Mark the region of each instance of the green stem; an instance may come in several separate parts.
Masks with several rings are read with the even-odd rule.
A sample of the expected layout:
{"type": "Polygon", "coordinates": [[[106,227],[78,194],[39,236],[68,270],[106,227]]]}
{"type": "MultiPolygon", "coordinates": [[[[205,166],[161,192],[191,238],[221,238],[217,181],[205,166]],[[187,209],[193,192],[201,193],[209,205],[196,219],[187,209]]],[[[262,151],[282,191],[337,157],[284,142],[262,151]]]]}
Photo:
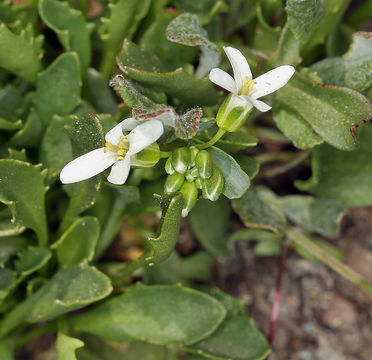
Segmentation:
{"type": "Polygon", "coordinates": [[[285,164],[283,165],[278,166],[272,169],[269,169],[263,172],[263,177],[273,177],[279,175],[288,171],[295,167],[301,163],[311,154],[311,150],[307,150],[299,153],[291,160],[285,164]]]}
{"type": "Polygon", "coordinates": [[[298,245],[306,250],[316,257],[319,260],[323,262],[335,271],[350,281],[359,286],[364,290],[370,295],[372,296],[372,283],[367,280],[357,273],[352,269],[332,256],[330,255],[309,239],[302,233],[294,228],[288,228],[286,233],[288,237],[298,245]]]}
{"type": "Polygon", "coordinates": [[[226,131],[220,128],[219,129],[215,135],[207,142],[203,144],[199,145],[197,145],[197,148],[200,150],[205,149],[214,145],[226,132],[226,131]]]}
{"type": "Polygon", "coordinates": [[[259,154],[254,157],[260,164],[261,165],[278,161],[287,161],[292,159],[293,157],[293,152],[268,152],[260,154],[259,154]]]}

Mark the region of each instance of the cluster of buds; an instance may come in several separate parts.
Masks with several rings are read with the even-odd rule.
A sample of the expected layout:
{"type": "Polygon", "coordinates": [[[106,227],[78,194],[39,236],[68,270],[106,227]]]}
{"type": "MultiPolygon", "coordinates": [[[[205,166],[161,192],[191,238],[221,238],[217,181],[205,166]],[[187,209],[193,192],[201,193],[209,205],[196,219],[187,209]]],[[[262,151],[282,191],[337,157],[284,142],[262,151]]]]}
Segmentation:
{"type": "Polygon", "coordinates": [[[219,198],[223,188],[224,180],[222,175],[216,166],[214,166],[212,158],[208,151],[204,150],[198,150],[195,146],[185,147],[175,149],[167,161],[165,167],[168,177],[165,183],[165,193],[181,192],[184,199],[184,206],[182,210],[182,216],[186,217],[193,207],[198,199],[200,189],[203,198],[215,201],[219,198]]]}

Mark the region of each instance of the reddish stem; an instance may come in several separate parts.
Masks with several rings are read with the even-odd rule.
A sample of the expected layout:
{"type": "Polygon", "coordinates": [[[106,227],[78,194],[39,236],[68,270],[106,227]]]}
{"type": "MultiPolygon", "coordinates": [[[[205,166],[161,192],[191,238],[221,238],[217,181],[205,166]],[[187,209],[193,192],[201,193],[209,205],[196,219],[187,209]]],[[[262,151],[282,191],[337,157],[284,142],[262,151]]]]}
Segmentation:
{"type": "MultiPolygon", "coordinates": [[[[275,332],[278,319],[279,315],[280,305],[281,292],[282,280],[284,272],[286,257],[288,248],[288,244],[283,244],[280,261],[279,267],[279,271],[277,276],[276,287],[272,308],[270,319],[270,329],[268,339],[269,345],[273,346],[275,336],[275,332]]],[[[269,355],[265,360],[269,360],[269,355]]]]}

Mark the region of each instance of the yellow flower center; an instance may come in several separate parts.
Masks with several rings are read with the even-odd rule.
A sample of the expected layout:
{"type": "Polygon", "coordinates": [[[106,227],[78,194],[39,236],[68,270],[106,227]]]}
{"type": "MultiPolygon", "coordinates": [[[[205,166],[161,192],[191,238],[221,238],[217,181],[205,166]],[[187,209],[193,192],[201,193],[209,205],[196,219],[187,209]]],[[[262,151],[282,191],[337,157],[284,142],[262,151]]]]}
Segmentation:
{"type": "Polygon", "coordinates": [[[104,150],[105,154],[108,151],[114,152],[118,154],[117,159],[116,157],[116,161],[123,160],[129,149],[129,143],[128,139],[123,136],[121,136],[119,141],[116,146],[109,142],[107,142],[106,141],[104,150]]]}
{"type": "Polygon", "coordinates": [[[251,90],[252,90],[255,83],[254,80],[249,79],[249,78],[247,75],[244,80],[241,88],[238,94],[241,95],[248,95],[251,90]]]}

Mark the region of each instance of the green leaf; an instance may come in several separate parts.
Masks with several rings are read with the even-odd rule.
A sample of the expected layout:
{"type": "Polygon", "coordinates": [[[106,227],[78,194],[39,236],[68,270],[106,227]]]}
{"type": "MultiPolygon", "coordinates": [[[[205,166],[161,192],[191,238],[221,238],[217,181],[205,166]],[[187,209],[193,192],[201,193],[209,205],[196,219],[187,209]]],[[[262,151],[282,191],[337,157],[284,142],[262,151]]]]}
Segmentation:
{"type": "Polygon", "coordinates": [[[327,34],[337,23],[341,18],[351,0],[288,0],[286,9],[288,17],[289,26],[295,35],[299,40],[304,41],[301,51],[304,57],[310,55],[311,57],[311,51],[318,45],[323,43],[327,34]]]}
{"type": "Polygon", "coordinates": [[[279,121],[283,130],[287,129],[285,135],[291,138],[297,144],[301,147],[309,147],[323,139],[331,145],[342,150],[352,150],[358,147],[357,140],[350,131],[351,127],[364,121],[369,121],[372,115],[371,105],[365,97],[359,93],[350,89],[316,83],[301,74],[296,73],[285,87],[275,94],[274,119],[279,121]],[[295,124],[294,129],[290,127],[288,121],[295,124]],[[304,133],[312,139],[307,141],[304,133]],[[287,121],[284,119],[288,115],[287,121]]]}
{"type": "Polygon", "coordinates": [[[317,232],[325,236],[332,237],[338,237],[340,230],[340,222],[347,209],[345,205],[336,200],[319,198],[319,199],[308,196],[301,196],[293,195],[291,196],[287,196],[282,199],[284,207],[283,208],[284,212],[292,222],[301,225],[306,229],[313,232],[317,232]]]}
{"type": "Polygon", "coordinates": [[[137,29],[140,22],[146,15],[149,9],[151,2],[150,0],[146,0],[139,2],[136,0],[117,0],[117,1],[109,3],[109,16],[106,18],[101,18],[102,23],[103,23],[99,30],[101,38],[103,42],[103,52],[104,56],[101,65],[100,71],[107,77],[111,75],[114,69],[115,57],[120,50],[124,38],[131,38],[137,29]]]}
{"type": "Polygon", "coordinates": [[[234,315],[228,315],[220,327],[210,337],[203,340],[198,343],[194,344],[190,350],[194,351],[209,358],[220,360],[228,359],[241,360],[263,360],[270,354],[270,347],[265,338],[258,330],[255,326],[253,320],[244,316],[234,315]]]}
{"type": "Polygon", "coordinates": [[[143,255],[131,263],[125,268],[124,273],[126,276],[137,269],[146,265],[152,266],[163,261],[169,257],[178,239],[179,235],[180,222],[181,218],[181,213],[184,203],[182,195],[179,193],[174,196],[165,196],[161,198],[162,214],[162,218],[159,225],[160,233],[157,238],[149,237],[145,243],[145,251],[143,255]]]}
{"type": "Polygon", "coordinates": [[[44,247],[35,247],[31,246],[17,254],[19,259],[15,261],[15,268],[18,273],[18,276],[22,279],[43,267],[50,259],[52,254],[48,248],[44,247]]]}
{"type": "Polygon", "coordinates": [[[64,266],[68,266],[77,265],[84,261],[91,261],[94,255],[94,251],[100,231],[100,226],[98,220],[93,217],[84,217],[77,220],[66,230],[58,241],[50,247],[55,250],[57,258],[60,264],[64,266]]]}
{"type": "Polygon", "coordinates": [[[168,40],[181,44],[191,46],[200,46],[201,52],[202,52],[198,67],[195,73],[195,77],[202,78],[208,74],[212,68],[217,67],[220,61],[220,52],[217,45],[208,40],[207,31],[202,28],[197,15],[189,13],[182,13],[170,22],[166,30],[166,35],[168,40]]]}
{"type": "MultiPolygon", "coordinates": [[[[95,149],[102,147],[104,144],[104,135],[102,127],[98,118],[94,115],[90,113],[86,113],[78,117],[74,116],[73,118],[74,122],[71,126],[64,126],[72,141],[74,155],[77,157],[95,149]]],[[[96,198],[101,186],[102,181],[102,177],[99,175],[89,179],[78,183],[65,185],[64,189],[70,197],[70,201],[61,224],[59,230],[64,231],[68,227],[75,217],[85,210],[94,205],[96,198]]]]}
{"type": "Polygon", "coordinates": [[[372,184],[370,180],[372,177],[371,158],[372,154],[372,148],[371,144],[372,138],[372,126],[368,124],[363,129],[361,133],[361,148],[352,152],[343,152],[326,145],[322,145],[314,149],[312,161],[312,177],[306,181],[297,181],[296,186],[302,190],[308,191],[321,197],[337,199],[343,202],[348,206],[359,207],[372,205],[372,184]]]}
{"type": "Polygon", "coordinates": [[[191,48],[191,47],[169,41],[170,39],[166,37],[168,27],[171,23],[179,14],[179,10],[165,8],[160,11],[153,22],[143,36],[139,44],[144,47],[146,51],[156,55],[165,66],[167,71],[171,71],[184,66],[187,64],[192,63],[197,54],[197,49],[191,48]]]}
{"type": "Polygon", "coordinates": [[[28,245],[28,241],[27,239],[23,237],[18,237],[10,236],[8,237],[1,237],[0,240],[0,268],[4,268],[5,264],[10,257],[15,254],[19,251],[23,249],[28,245]]]}
{"type": "Polygon", "coordinates": [[[91,23],[87,24],[82,13],[79,11],[70,7],[67,2],[62,2],[55,0],[41,0],[38,4],[39,12],[40,16],[47,26],[56,32],[59,39],[66,51],[73,51],[78,54],[81,66],[83,77],[86,77],[86,72],[90,64],[91,50],[90,36],[93,29],[93,24],[91,23]]]}
{"type": "Polygon", "coordinates": [[[218,256],[226,258],[229,254],[226,238],[228,228],[231,214],[231,210],[229,202],[226,198],[220,197],[217,201],[213,202],[206,200],[199,200],[193,209],[190,214],[190,221],[193,232],[198,240],[206,250],[215,256],[218,256]],[[210,224],[210,226],[206,226],[206,224],[210,224]]]}
{"type": "Polygon", "coordinates": [[[71,311],[79,309],[104,298],[109,295],[112,289],[109,279],[95,268],[83,263],[82,264],[59,270],[47,283],[25,300],[12,309],[0,322],[0,336],[4,336],[20,324],[25,322],[30,323],[49,320],[71,311]]]}
{"type": "Polygon", "coordinates": [[[311,66],[311,70],[315,71],[317,74],[325,83],[334,85],[345,86],[366,94],[372,86],[372,78],[370,72],[372,65],[372,38],[371,33],[361,32],[353,34],[353,41],[348,52],[343,57],[329,58],[316,63],[311,66]]]}
{"type": "Polygon", "coordinates": [[[258,186],[249,189],[240,199],[234,200],[232,201],[233,208],[239,215],[246,226],[250,228],[264,229],[272,231],[279,234],[285,232],[286,221],[283,212],[283,207],[280,201],[272,191],[263,186],[258,186]]]}
{"type": "Polygon", "coordinates": [[[250,185],[250,180],[248,176],[241,168],[234,158],[229,155],[223,151],[215,147],[210,147],[208,151],[212,157],[213,161],[215,165],[219,170],[222,174],[224,179],[224,183],[223,194],[230,199],[235,199],[239,198],[246,192],[250,185]]]}
{"type": "Polygon", "coordinates": [[[148,62],[141,66],[140,58],[147,56],[145,51],[138,49],[138,46],[128,41],[123,44],[123,48],[117,58],[117,63],[121,71],[130,78],[139,82],[145,85],[156,87],[158,90],[163,91],[168,95],[179,99],[187,105],[214,105],[218,99],[218,94],[211,82],[207,79],[199,79],[187,73],[182,69],[177,69],[171,72],[160,73],[155,63],[150,69],[148,62]]]}
{"type": "Polygon", "coordinates": [[[235,155],[234,158],[238,163],[244,172],[248,175],[251,180],[258,174],[260,167],[260,165],[258,161],[254,158],[243,155],[235,155]]]}
{"type": "Polygon", "coordinates": [[[0,201],[9,206],[14,220],[18,227],[25,227],[30,228],[35,231],[38,237],[40,245],[46,245],[48,240],[46,219],[44,201],[44,196],[46,189],[44,185],[45,172],[40,172],[40,165],[34,166],[28,163],[16,160],[10,160],[4,159],[0,161],[0,201]]]}
{"type": "Polygon", "coordinates": [[[226,310],[217,300],[203,293],[177,285],[173,286],[146,286],[139,284],[128,292],[115,298],[109,300],[95,309],[71,319],[71,323],[75,330],[88,332],[117,342],[141,340],[156,344],[192,344],[212,334],[220,324],[225,316],[226,310]]]}
{"type": "Polygon", "coordinates": [[[117,102],[113,94],[108,85],[106,80],[103,75],[94,68],[88,68],[87,78],[89,89],[93,99],[94,104],[98,111],[105,113],[114,114],[117,112],[117,102]]]}
{"type": "Polygon", "coordinates": [[[275,60],[274,65],[278,66],[286,64],[291,65],[298,65],[303,60],[300,56],[300,47],[301,43],[294,35],[292,31],[288,25],[288,23],[286,23],[282,30],[275,56],[275,60]]]}
{"type": "Polygon", "coordinates": [[[24,78],[30,82],[35,83],[37,74],[41,69],[41,62],[42,52],[41,47],[43,40],[43,36],[41,35],[33,39],[32,26],[30,23],[19,35],[13,33],[7,28],[5,24],[0,24],[0,66],[13,73],[24,78]]]}
{"type": "Polygon", "coordinates": [[[1,117],[12,122],[18,121],[18,116],[17,111],[22,105],[23,95],[20,90],[11,84],[9,84],[0,90],[0,117],[1,117]]]}
{"type": "Polygon", "coordinates": [[[84,342],[80,340],[66,335],[61,332],[59,332],[57,337],[56,350],[56,360],[77,360],[75,353],[76,350],[84,346],[84,342]]]}
{"type": "Polygon", "coordinates": [[[5,268],[6,269],[0,269],[0,303],[3,303],[2,302],[14,287],[16,283],[16,280],[14,272],[9,269],[5,268]]]}
{"type": "Polygon", "coordinates": [[[43,130],[43,126],[39,116],[35,109],[32,107],[22,128],[13,135],[10,140],[10,144],[14,146],[21,147],[26,146],[24,147],[29,147],[36,148],[39,146],[43,130]]]}
{"type": "Polygon", "coordinates": [[[54,114],[63,115],[69,115],[81,101],[80,97],[81,85],[79,60],[76,53],[68,52],[59,56],[45,71],[38,74],[35,104],[42,123],[46,127],[51,120],[54,114]]]}
{"type": "Polygon", "coordinates": [[[22,126],[22,122],[21,120],[15,121],[17,122],[12,122],[2,118],[0,118],[0,130],[13,131],[20,129],[22,126]]]}
{"type": "Polygon", "coordinates": [[[56,181],[62,168],[72,159],[72,147],[70,139],[64,128],[65,125],[70,125],[73,119],[71,116],[65,117],[61,117],[57,115],[54,115],[45,132],[42,139],[40,149],[40,160],[44,167],[48,168],[47,183],[51,184],[56,181]]]}

